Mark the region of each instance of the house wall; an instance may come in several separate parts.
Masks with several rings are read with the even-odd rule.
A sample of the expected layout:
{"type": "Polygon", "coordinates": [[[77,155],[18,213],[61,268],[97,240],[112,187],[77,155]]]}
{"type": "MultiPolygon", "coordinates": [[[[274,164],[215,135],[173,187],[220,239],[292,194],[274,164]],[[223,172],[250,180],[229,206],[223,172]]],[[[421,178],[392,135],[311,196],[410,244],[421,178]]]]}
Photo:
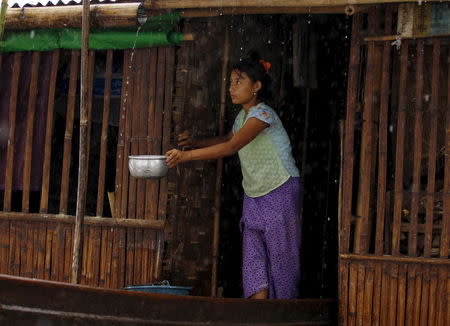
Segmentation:
{"type": "Polygon", "coordinates": [[[340,269],[339,273],[340,325],[447,325],[449,321],[450,277],[449,273],[450,200],[449,125],[450,121],[448,56],[449,52],[448,38],[402,39],[398,46],[392,46],[391,41],[365,41],[366,36],[396,35],[397,6],[371,8],[367,13],[354,15],[349,71],[346,120],[344,133],[340,228],[340,269]]]}

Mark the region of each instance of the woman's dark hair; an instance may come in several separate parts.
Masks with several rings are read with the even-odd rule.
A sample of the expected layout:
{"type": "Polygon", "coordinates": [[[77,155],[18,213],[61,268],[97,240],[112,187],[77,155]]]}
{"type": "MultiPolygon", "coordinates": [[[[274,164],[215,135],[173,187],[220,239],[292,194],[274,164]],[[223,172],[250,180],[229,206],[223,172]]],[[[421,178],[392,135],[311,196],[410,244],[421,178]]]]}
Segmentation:
{"type": "Polygon", "coordinates": [[[265,101],[270,100],[272,94],[271,89],[271,79],[269,74],[266,70],[264,64],[260,62],[260,56],[255,52],[251,52],[248,57],[237,62],[232,65],[232,71],[237,71],[242,73],[246,73],[250,79],[254,82],[261,81],[262,86],[258,93],[258,99],[265,101]]]}

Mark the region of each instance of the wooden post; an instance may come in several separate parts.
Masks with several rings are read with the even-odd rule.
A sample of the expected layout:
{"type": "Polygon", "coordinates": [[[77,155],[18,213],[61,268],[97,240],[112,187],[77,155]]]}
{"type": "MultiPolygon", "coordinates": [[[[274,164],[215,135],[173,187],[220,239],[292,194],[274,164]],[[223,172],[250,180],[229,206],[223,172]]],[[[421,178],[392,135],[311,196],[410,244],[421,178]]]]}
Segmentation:
{"type": "Polygon", "coordinates": [[[88,114],[87,109],[88,105],[87,101],[88,95],[87,81],[88,81],[89,35],[89,14],[90,4],[89,0],[83,0],[82,31],[81,63],[80,120],[80,133],[79,156],[78,186],[77,193],[77,197],[76,214],[74,234],[71,282],[74,283],[79,283],[79,278],[81,262],[80,255],[80,249],[82,241],[82,227],[85,211],[86,202],[87,178],[87,154],[88,145],[87,141],[88,135],[88,114]]]}
{"type": "Polygon", "coordinates": [[[346,112],[344,132],[344,155],[346,158],[343,164],[343,170],[341,171],[342,179],[342,203],[341,214],[342,226],[340,232],[339,253],[348,253],[349,249],[352,200],[353,168],[354,160],[354,132],[355,114],[358,98],[358,80],[360,60],[360,38],[359,33],[362,22],[362,14],[357,14],[353,16],[353,21],[351,45],[348,79],[346,112]]]}
{"type": "MultiPolygon", "coordinates": [[[[221,196],[222,173],[223,165],[223,159],[219,159],[217,163],[216,172],[215,199],[215,203],[213,235],[213,259],[211,285],[211,296],[216,297],[217,293],[217,271],[219,251],[219,242],[220,238],[219,236],[220,218],[221,196]]],[[[224,133],[225,108],[226,102],[226,83],[228,71],[229,51],[229,34],[226,29],[223,52],[221,91],[219,122],[219,134],[221,137],[224,133]]]]}

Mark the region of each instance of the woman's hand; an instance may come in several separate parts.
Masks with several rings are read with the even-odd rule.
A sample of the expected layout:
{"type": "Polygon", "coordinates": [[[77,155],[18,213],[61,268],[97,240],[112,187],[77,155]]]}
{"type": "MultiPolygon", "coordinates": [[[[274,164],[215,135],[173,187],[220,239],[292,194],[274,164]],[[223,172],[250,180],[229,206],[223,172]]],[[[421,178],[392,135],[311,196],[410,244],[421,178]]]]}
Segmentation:
{"type": "Polygon", "coordinates": [[[186,161],[187,159],[187,152],[180,151],[176,149],[171,149],[173,150],[169,150],[166,154],[167,158],[166,157],[166,162],[169,168],[171,168],[178,164],[186,161]]]}
{"type": "Polygon", "coordinates": [[[178,135],[178,146],[182,148],[191,148],[193,145],[193,139],[189,132],[190,131],[184,131],[184,132],[178,135]]]}

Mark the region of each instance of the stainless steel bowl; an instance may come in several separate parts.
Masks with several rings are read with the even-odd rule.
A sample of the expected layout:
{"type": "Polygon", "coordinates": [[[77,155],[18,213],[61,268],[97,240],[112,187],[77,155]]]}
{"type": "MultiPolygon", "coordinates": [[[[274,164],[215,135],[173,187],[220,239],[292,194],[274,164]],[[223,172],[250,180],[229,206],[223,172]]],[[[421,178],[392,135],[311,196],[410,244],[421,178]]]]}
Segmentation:
{"type": "Polygon", "coordinates": [[[168,168],[166,162],[166,156],[160,155],[139,155],[135,156],[129,156],[129,170],[131,175],[136,178],[159,178],[164,176],[167,174],[168,168]]]}

